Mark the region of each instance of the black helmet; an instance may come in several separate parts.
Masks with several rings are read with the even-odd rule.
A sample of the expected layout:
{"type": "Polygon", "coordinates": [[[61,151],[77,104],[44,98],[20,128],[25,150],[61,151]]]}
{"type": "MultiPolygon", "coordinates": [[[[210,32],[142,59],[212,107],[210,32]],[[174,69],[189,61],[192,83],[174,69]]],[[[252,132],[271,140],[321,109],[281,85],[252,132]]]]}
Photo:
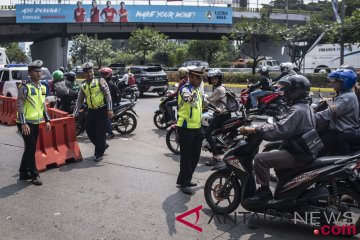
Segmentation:
{"type": "Polygon", "coordinates": [[[258,74],[259,72],[262,76],[263,75],[267,76],[269,73],[269,68],[266,66],[261,67],[258,71],[258,74]]]}
{"type": "Polygon", "coordinates": [[[64,73],[65,72],[65,68],[63,67],[59,67],[58,71],[59,70],[62,71],[64,73]]]}
{"type": "Polygon", "coordinates": [[[285,95],[285,96],[290,102],[302,100],[307,98],[309,94],[310,90],[310,83],[308,79],[304,76],[303,75],[293,74],[295,75],[291,75],[281,78],[278,82],[278,84],[282,85],[282,90],[284,91],[285,95]]]}
{"type": "Polygon", "coordinates": [[[72,82],[76,80],[76,73],[71,71],[72,72],[68,72],[63,75],[67,78],[66,79],[72,82]]]}

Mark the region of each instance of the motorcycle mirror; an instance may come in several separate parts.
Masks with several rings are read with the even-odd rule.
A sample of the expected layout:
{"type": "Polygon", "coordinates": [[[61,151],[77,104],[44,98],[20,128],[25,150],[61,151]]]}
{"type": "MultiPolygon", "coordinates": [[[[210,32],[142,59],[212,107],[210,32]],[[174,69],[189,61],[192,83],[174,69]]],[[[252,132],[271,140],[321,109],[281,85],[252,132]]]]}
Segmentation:
{"type": "Polygon", "coordinates": [[[272,124],[274,123],[274,118],[273,117],[269,117],[267,120],[267,123],[272,124]]]}

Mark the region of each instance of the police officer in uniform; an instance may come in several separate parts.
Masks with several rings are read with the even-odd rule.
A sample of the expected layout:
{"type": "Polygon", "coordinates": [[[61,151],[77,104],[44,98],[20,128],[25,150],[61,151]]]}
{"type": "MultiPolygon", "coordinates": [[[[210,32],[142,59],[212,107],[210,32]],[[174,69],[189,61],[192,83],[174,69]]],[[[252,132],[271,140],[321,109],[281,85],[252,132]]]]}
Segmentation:
{"type": "Polygon", "coordinates": [[[38,137],[39,127],[39,123],[45,119],[47,132],[51,129],[50,118],[46,110],[45,102],[46,92],[46,87],[40,83],[40,81],[42,74],[42,70],[41,70],[43,63],[41,60],[36,60],[28,65],[28,71],[30,76],[30,80],[20,85],[18,90],[17,109],[18,113],[17,120],[17,126],[23,137],[25,145],[25,150],[23,154],[19,171],[20,173],[19,180],[32,180],[33,185],[43,185],[36,167],[35,160],[36,145],[38,137]]]}
{"type": "Polygon", "coordinates": [[[202,142],[201,126],[202,104],[202,95],[199,89],[202,81],[202,77],[205,72],[205,67],[188,66],[189,74],[189,81],[180,90],[178,96],[178,118],[177,123],[180,147],[181,151],[180,164],[180,171],[177,180],[177,184],[180,185],[181,191],[187,194],[193,194],[191,187],[197,186],[197,184],[191,182],[192,176],[198,163],[200,157],[202,142]]]}
{"type": "Polygon", "coordinates": [[[104,152],[108,146],[106,143],[106,134],[107,118],[113,118],[112,101],[109,88],[105,79],[102,78],[98,79],[94,78],[93,63],[86,63],[82,65],[83,73],[84,71],[85,81],[81,85],[76,105],[74,111],[74,115],[77,115],[79,108],[83,105],[85,96],[89,111],[87,116],[86,127],[86,131],[90,140],[95,146],[94,160],[98,162],[102,160],[104,152]]]}

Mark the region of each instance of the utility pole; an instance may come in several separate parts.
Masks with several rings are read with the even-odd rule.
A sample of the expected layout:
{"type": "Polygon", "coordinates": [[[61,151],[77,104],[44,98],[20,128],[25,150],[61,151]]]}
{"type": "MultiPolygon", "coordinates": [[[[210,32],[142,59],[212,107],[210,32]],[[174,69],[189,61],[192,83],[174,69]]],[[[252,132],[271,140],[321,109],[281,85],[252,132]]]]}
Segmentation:
{"type": "Polygon", "coordinates": [[[344,36],[343,32],[344,30],[345,12],[345,0],[342,0],[341,11],[341,20],[340,37],[340,65],[343,65],[344,63],[344,36]]]}

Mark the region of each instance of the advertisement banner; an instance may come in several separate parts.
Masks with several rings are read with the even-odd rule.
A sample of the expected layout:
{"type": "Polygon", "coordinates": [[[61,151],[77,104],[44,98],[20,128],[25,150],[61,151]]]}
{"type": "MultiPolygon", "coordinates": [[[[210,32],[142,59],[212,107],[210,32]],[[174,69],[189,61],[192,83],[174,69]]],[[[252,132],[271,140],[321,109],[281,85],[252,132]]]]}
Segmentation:
{"type": "Polygon", "coordinates": [[[98,5],[94,4],[90,5],[82,5],[48,4],[16,5],[16,23],[84,23],[109,22],[154,23],[193,23],[216,24],[232,24],[232,8],[222,7],[182,6],[174,6],[134,5],[125,6],[122,2],[121,5],[114,6],[98,5]]]}
{"type": "Polygon", "coordinates": [[[205,0],[202,2],[209,4],[232,4],[232,1],[234,0],[205,0]]]}

